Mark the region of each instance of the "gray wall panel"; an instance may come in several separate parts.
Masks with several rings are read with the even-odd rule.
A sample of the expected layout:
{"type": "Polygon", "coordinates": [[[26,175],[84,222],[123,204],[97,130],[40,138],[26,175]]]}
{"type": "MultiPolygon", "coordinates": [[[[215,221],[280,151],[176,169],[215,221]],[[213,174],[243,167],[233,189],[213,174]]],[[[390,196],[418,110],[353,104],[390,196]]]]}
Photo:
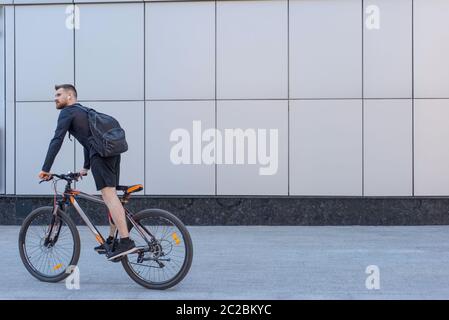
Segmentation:
{"type": "Polygon", "coordinates": [[[146,13],[146,99],[215,99],[215,2],[209,0],[208,2],[170,3],[161,3],[147,4],[146,13]]]}
{"type": "Polygon", "coordinates": [[[288,67],[287,50],[287,1],[281,0],[274,1],[225,1],[217,3],[217,98],[222,99],[258,99],[287,98],[288,67]]]}
{"type": "Polygon", "coordinates": [[[5,170],[6,152],[5,141],[6,126],[5,122],[6,108],[5,73],[5,11],[3,7],[0,7],[0,194],[5,193],[5,170]]]}
{"type": "MultiPolygon", "coordinates": [[[[6,104],[4,100],[2,100],[4,99],[0,100],[0,194],[4,194],[6,189],[5,171],[6,161],[6,150],[5,141],[6,135],[5,116],[6,104]]],[[[1,54],[0,57],[1,59],[1,54]]]]}
{"type": "Polygon", "coordinates": [[[131,4],[80,4],[80,27],[75,34],[75,56],[76,72],[75,77],[78,90],[83,99],[90,100],[143,100],[144,94],[144,46],[144,24],[143,3],[135,3],[131,4]]]}
{"type": "Polygon", "coordinates": [[[415,130],[414,134],[415,148],[414,158],[415,164],[414,168],[415,196],[445,196],[449,194],[449,150],[448,146],[449,136],[449,128],[448,124],[449,118],[449,100],[431,99],[433,100],[415,100],[415,109],[414,122],[415,130]]]}
{"type": "Polygon", "coordinates": [[[361,80],[362,76],[362,37],[361,0],[343,0],[337,1],[319,0],[313,1],[291,0],[290,5],[290,98],[361,98],[362,94],[361,80]]]}
{"type": "MultiPolygon", "coordinates": [[[[143,0],[146,2],[175,2],[173,1],[182,2],[192,2],[192,0],[143,0]]],[[[194,0],[197,2],[209,1],[211,0],[194,0]]]]}
{"type": "Polygon", "coordinates": [[[288,195],[288,102],[284,100],[272,101],[217,101],[217,127],[223,135],[223,145],[222,164],[217,165],[217,195],[288,195]],[[258,146],[251,153],[249,145],[250,138],[245,139],[245,146],[243,154],[243,164],[238,164],[236,159],[238,151],[236,140],[234,140],[234,152],[231,164],[226,164],[227,150],[226,146],[227,142],[225,129],[238,129],[255,131],[254,144],[258,146]],[[272,157],[271,163],[262,164],[259,154],[272,157]],[[277,130],[277,138],[270,139],[270,129],[277,130]],[[259,129],[266,131],[265,141],[258,133],[259,129]],[[272,172],[266,175],[261,174],[261,170],[268,170],[270,167],[272,172]],[[278,147],[271,152],[271,142],[276,143],[278,147]],[[254,165],[249,162],[250,154],[254,154],[254,165]],[[259,148],[259,141],[266,147],[259,148]]]}
{"type": "Polygon", "coordinates": [[[73,30],[67,28],[66,23],[67,18],[65,5],[44,5],[40,6],[16,6],[16,79],[17,101],[32,101],[53,100],[54,85],[61,83],[73,83],[74,79],[73,58],[73,30]]]}
{"type": "Polygon", "coordinates": [[[14,40],[14,7],[10,6],[5,7],[6,29],[6,74],[6,154],[6,194],[15,194],[15,113],[15,79],[14,40]]]}
{"type": "Polygon", "coordinates": [[[104,2],[106,3],[123,2],[143,2],[143,0],[75,0],[76,3],[100,3],[104,2]]]}
{"type": "Polygon", "coordinates": [[[64,3],[68,4],[73,3],[73,0],[14,0],[14,4],[59,4],[64,3]]]}
{"type": "Polygon", "coordinates": [[[449,98],[449,62],[448,58],[449,54],[449,1],[445,0],[414,0],[414,71],[415,98],[449,98]]]}
{"type": "Polygon", "coordinates": [[[365,11],[364,42],[364,98],[412,98],[412,0],[371,0],[369,1],[364,1],[365,11]],[[379,19],[379,29],[373,28],[371,22],[370,18],[379,19]],[[378,7],[378,17],[374,11],[365,12],[372,6],[378,7]]]}
{"type": "Polygon", "coordinates": [[[290,102],[290,195],[362,196],[362,100],[299,100],[290,102]]]}
{"type": "Polygon", "coordinates": [[[412,100],[366,100],[364,107],[364,195],[369,196],[412,196],[412,176],[413,172],[412,165],[412,100]]]}
{"type": "Polygon", "coordinates": [[[146,194],[171,195],[215,195],[215,164],[204,164],[201,157],[194,164],[194,144],[204,147],[210,143],[206,142],[196,144],[194,137],[201,137],[204,130],[215,127],[215,101],[155,101],[146,103],[146,194]],[[190,148],[184,149],[185,154],[191,153],[187,163],[175,164],[171,158],[172,150],[182,139],[175,137],[175,141],[170,141],[171,133],[177,129],[184,129],[188,135],[184,141],[190,141],[190,148]],[[193,127],[193,121],[201,121],[201,130],[198,136],[194,136],[193,127]]]}

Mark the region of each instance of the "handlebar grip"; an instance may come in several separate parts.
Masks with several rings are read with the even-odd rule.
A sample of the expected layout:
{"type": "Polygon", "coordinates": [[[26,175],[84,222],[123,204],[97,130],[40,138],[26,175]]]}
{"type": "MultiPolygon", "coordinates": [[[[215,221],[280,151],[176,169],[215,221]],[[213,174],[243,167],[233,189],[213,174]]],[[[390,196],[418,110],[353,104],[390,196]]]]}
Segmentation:
{"type": "Polygon", "coordinates": [[[51,174],[49,179],[46,180],[46,179],[41,180],[39,183],[40,184],[43,182],[47,182],[53,179],[53,174],[51,174]]]}

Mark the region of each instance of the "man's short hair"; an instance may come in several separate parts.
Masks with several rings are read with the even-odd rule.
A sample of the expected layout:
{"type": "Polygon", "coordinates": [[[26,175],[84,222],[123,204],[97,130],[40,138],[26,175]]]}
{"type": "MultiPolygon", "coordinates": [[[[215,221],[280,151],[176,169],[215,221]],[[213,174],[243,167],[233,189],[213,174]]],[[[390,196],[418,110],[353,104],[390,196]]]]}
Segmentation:
{"type": "Polygon", "coordinates": [[[74,95],[75,98],[77,98],[77,93],[76,89],[73,85],[69,84],[62,84],[60,85],[55,85],[55,90],[60,90],[58,89],[62,88],[66,90],[72,91],[74,95]]]}

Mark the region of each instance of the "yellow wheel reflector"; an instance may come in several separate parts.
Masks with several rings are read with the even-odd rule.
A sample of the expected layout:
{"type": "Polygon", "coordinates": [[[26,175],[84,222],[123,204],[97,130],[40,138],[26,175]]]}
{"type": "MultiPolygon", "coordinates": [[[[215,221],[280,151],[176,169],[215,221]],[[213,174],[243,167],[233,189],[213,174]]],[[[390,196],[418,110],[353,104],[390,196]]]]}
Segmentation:
{"type": "Polygon", "coordinates": [[[56,270],[60,269],[62,266],[61,262],[60,264],[57,264],[56,267],[55,265],[53,269],[56,270]]]}
{"type": "Polygon", "coordinates": [[[177,246],[178,245],[180,244],[180,240],[175,232],[174,234],[173,232],[172,237],[175,242],[177,246]]]}

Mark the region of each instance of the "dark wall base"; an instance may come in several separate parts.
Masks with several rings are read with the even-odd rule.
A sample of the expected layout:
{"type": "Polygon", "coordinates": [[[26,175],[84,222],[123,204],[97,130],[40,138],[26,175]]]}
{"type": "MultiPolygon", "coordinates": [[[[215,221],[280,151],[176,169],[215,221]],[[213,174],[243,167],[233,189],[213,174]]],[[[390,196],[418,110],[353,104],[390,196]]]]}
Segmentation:
{"type": "MultiPolygon", "coordinates": [[[[216,197],[212,198],[202,197],[194,198],[156,197],[134,197],[128,206],[131,211],[137,212],[145,208],[159,208],[170,211],[176,215],[187,225],[443,225],[449,224],[449,199],[443,198],[328,198],[274,197],[248,197],[234,198],[216,197]]],[[[20,225],[27,215],[36,207],[51,205],[53,200],[51,197],[20,197],[0,196],[0,225],[20,225]]],[[[107,225],[107,209],[99,205],[82,200],[78,200],[81,206],[95,224],[107,225]]],[[[69,212],[78,224],[82,222],[72,207],[69,212]]]]}

